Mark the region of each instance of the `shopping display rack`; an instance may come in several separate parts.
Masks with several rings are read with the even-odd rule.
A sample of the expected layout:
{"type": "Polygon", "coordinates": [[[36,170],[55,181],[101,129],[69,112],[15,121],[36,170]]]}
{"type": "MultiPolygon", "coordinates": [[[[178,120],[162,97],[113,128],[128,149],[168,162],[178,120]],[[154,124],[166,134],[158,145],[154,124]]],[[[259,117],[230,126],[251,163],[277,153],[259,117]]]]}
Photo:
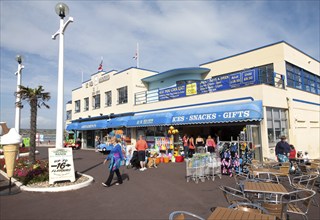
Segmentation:
{"type": "Polygon", "coordinates": [[[214,181],[216,176],[220,177],[221,179],[221,161],[219,157],[215,154],[204,153],[200,154],[196,153],[193,157],[186,160],[186,179],[189,183],[190,179],[198,183],[199,181],[204,182],[206,179],[214,181]]]}

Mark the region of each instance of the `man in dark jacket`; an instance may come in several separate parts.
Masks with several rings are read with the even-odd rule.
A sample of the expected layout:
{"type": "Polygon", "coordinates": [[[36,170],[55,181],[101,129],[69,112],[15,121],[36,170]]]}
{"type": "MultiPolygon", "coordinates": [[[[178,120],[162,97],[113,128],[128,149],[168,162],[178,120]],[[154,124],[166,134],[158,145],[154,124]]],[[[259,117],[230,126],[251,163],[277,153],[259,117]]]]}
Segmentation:
{"type": "Polygon", "coordinates": [[[281,136],[281,141],[280,141],[276,144],[275,151],[276,156],[278,157],[279,153],[281,155],[285,155],[287,157],[290,152],[290,146],[286,141],[286,136],[281,136]]]}

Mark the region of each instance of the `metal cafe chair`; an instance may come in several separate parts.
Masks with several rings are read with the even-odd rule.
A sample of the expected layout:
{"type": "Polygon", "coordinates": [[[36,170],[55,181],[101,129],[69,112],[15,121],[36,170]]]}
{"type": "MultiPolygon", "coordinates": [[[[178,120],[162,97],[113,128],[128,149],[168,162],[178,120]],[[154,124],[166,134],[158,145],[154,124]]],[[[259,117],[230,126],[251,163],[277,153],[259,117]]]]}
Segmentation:
{"type": "Polygon", "coordinates": [[[244,202],[251,203],[251,201],[247,198],[246,198],[244,193],[241,191],[228,186],[219,186],[219,189],[222,191],[225,198],[229,205],[231,205],[238,202],[244,202]]]}
{"type": "Polygon", "coordinates": [[[306,165],[304,164],[298,164],[298,167],[301,173],[304,174],[309,174],[309,171],[306,165]]]}
{"type": "MultiPolygon", "coordinates": [[[[247,198],[246,198],[244,193],[240,190],[227,186],[220,185],[219,188],[223,193],[224,196],[228,204],[230,205],[241,202],[247,203],[251,203],[251,201],[247,198]]],[[[212,207],[209,209],[213,212],[216,208],[217,207],[212,207]]]]}
{"type": "Polygon", "coordinates": [[[174,211],[172,212],[171,212],[169,216],[169,220],[184,220],[186,215],[187,215],[189,220],[191,216],[192,217],[191,219],[205,220],[205,219],[193,213],[185,211],[174,211]]]}
{"type": "Polygon", "coordinates": [[[255,176],[255,180],[258,181],[264,182],[279,183],[279,179],[278,175],[275,174],[271,172],[263,172],[265,173],[260,173],[255,176]]]}
{"type": "Polygon", "coordinates": [[[268,212],[269,210],[269,215],[271,215],[275,216],[277,220],[283,220],[287,219],[287,203],[281,202],[267,201],[268,202],[265,201],[261,202],[261,206],[267,210],[268,212]]]}
{"type": "Polygon", "coordinates": [[[258,204],[253,203],[249,203],[239,202],[240,203],[235,203],[229,206],[228,208],[232,208],[238,210],[250,212],[252,212],[264,214],[270,214],[269,211],[258,204]]]}
{"type": "Polygon", "coordinates": [[[232,173],[234,179],[237,186],[239,186],[240,190],[243,191],[243,188],[244,182],[249,180],[249,174],[242,173],[238,172],[240,173],[236,173],[234,170],[232,173]]]}
{"type": "Polygon", "coordinates": [[[311,203],[312,199],[315,196],[316,192],[312,190],[308,189],[301,189],[291,192],[287,195],[283,195],[281,199],[281,201],[287,201],[287,211],[288,215],[293,214],[298,215],[302,215],[305,220],[307,220],[309,216],[307,216],[311,203]]]}
{"type": "MultiPolygon", "coordinates": [[[[319,176],[320,175],[314,174],[308,174],[310,175],[305,175],[297,176],[292,179],[292,183],[291,186],[295,189],[306,189],[313,190],[315,183],[319,176]]],[[[319,207],[319,205],[315,198],[312,198],[313,203],[318,207],[319,207]]]]}

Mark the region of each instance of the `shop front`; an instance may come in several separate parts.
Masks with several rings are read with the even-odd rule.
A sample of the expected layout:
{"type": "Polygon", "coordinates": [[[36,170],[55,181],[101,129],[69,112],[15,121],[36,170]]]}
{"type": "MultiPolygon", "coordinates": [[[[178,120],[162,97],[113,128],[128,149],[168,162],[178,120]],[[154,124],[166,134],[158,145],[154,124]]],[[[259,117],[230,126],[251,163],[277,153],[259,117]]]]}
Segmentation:
{"type": "Polygon", "coordinates": [[[127,127],[132,127],[135,139],[140,135],[144,135],[150,148],[154,148],[163,150],[164,145],[170,151],[173,145],[178,145],[182,146],[182,137],[185,133],[190,137],[191,135],[195,139],[199,136],[205,140],[209,135],[213,137],[216,142],[226,143],[230,145],[236,143],[238,147],[238,152],[240,156],[240,146],[244,145],[250,147],[250,151],[254,153],[253,157],[258,160],[262,160],[261,140],[260,123],[263,118],[262,101],[247,102],[224,105],[200,106],[196,106],[172,110],[147,112],[134,115],[127,122],[127,127]],[[172,140],[172,134],[168,134],[169,126],[174,126],[177,131],[172,140]]]}

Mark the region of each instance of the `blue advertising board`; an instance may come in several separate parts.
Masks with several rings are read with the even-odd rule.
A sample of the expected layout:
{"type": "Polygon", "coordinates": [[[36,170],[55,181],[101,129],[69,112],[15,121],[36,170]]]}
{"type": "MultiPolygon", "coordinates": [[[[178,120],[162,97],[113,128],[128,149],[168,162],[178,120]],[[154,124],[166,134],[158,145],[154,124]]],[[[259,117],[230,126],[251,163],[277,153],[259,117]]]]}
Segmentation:
{"type": "Polygon", "coordinates": [[[207,80],[199,81],[189,84],[185,84],[169,88],[159,89],[159,100],[161,101],[194,95],[209,93],[217,91],[226,90],[251,85],[259,84],[258,70],[256,67],[255,69],[251,69],[239,72],[224,75],[213,77],[207,80]]]}

